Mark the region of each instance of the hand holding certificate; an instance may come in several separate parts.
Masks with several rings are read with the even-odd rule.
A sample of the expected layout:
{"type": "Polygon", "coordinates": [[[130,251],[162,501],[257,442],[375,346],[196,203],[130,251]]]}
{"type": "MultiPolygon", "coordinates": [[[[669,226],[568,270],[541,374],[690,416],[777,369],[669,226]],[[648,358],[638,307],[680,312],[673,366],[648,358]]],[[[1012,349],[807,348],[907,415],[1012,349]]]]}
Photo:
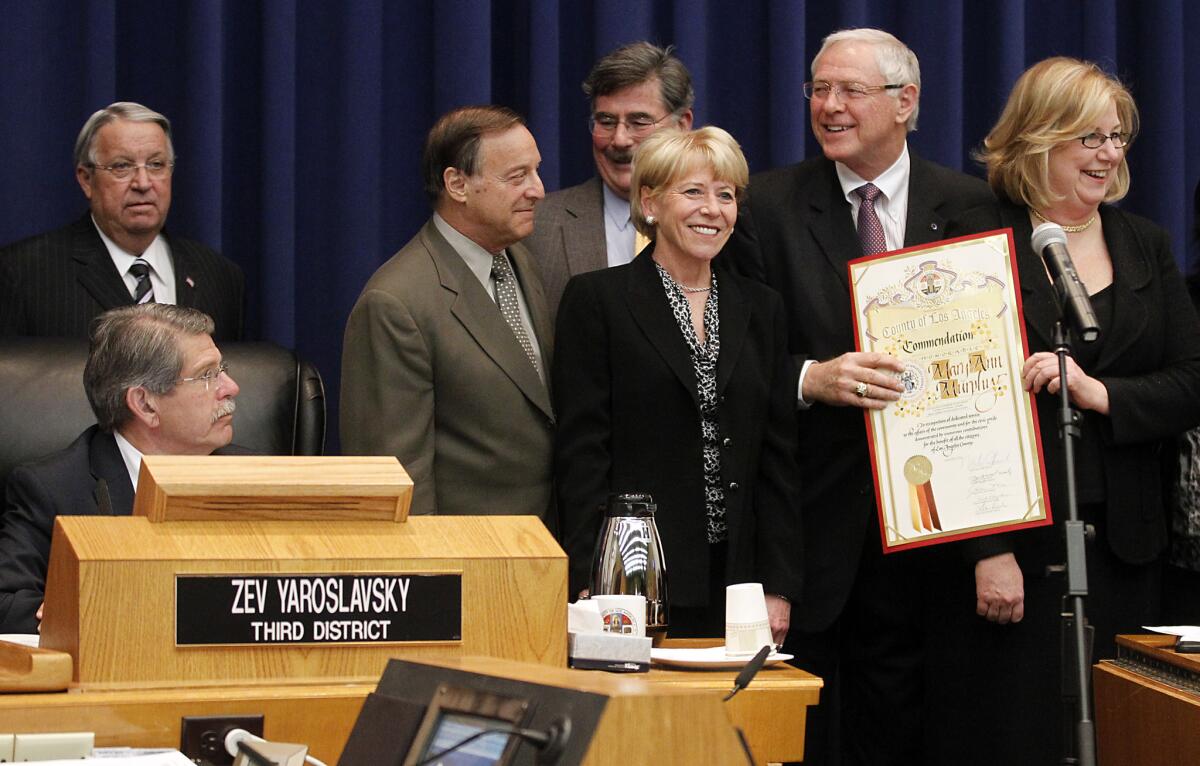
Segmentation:
{"type": "Polygon", "coordinates": [[[1022,384],[1023,363],[1027,355],[1010,234],[1007,230],[859,259],[849,264],[858,352],[832,361],[883,354],[872,367],[841,365],[846,378],[834,378],[833,390],[845,390],[841,404],[861,400],[867,416],[884,550],[889,551],[1050,523],[1035,409],[1022,384]],[[876,376],[889,375],[893,382],[883,386],[876,376]]]}

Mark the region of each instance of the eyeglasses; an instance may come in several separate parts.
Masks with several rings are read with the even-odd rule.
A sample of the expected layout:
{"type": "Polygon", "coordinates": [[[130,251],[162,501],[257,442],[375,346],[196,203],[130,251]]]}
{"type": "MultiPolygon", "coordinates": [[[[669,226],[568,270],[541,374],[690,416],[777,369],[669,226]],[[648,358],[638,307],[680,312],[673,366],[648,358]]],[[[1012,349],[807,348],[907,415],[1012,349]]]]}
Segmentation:
{"type": "Polygon", "coordinates": [[[857,100],[865,98],[878,92],[903,88],[903,84],[868,85],[854,82],[833,83],[826,81],[813,81],[804,83],[802,87],[804,98],[811,100],[825,100],[832,94],[836,95],[843,100],[857,100]]]}
{"type": "Polygon", "coordinates": [[[179,378],[176,382],[177,384],[203,381],[205,386],[206,391],[210,390],[210,384],[214,381],[223,373],[228,374],[229,368],[229,363],[223,360],[216,368],[210,369],[198,376],[179,378]]]}
{"type": "Polygon", "coordinates": [[[1108,135],[1097,132],[1094,132],[1078,138],[1084,146],[1091,149],[1098,149],[1104,145],[1106,141],[1112,141],[1114,148],[1123,148],[1128,144],[1132,136],[1131,132],[1114,132],[1108,135]]]}
{"type": "Polygon", "coordinates": [[[614,135],[620,125],[624,124],[628,132],[635,137],[644,137],[653,131],[659,123],[674,115],[668,114],[655,120],[648,115],[636,115],[626,120],[607,113],[600,113],[589,116],[589,130],[594,136],[607,137],[614,135]]]}
{"type": "Polygon", "coordinates": [[[171,174],[175,165],[175,161],[157,160],[150,160],[143,163],[134,163],[126,161],[120,161],[107,165],[91,164],[93,168],[108,171],[116,180],[127,180],[133,177],[139,169],[144,169],[149,177],[156,180],[164,178],[171,174]]]}

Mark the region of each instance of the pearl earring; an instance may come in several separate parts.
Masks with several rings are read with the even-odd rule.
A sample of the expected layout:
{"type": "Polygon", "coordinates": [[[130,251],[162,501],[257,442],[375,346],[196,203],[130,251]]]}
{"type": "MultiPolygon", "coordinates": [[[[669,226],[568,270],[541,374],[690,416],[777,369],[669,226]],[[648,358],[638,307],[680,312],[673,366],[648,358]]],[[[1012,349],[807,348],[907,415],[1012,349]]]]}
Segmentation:
{"type": "Polygon", "coordinates": [[[655,216],[649,215],[645,217],[646,223],[651,226],[655,226],[657,222],[655,216]]]}

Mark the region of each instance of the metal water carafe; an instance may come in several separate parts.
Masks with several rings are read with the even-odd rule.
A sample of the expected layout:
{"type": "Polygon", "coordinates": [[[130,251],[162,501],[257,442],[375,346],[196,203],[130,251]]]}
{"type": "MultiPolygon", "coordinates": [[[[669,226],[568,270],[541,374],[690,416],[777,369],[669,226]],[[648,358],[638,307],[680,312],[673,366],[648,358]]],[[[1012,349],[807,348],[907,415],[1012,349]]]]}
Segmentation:
{"type": "Polygon", "coordinates": [[[597,540],[593,558],[591,584],[591,594],[624,594],[645,596],[647,604],[646,628],[648,632],[664,632],[668,624],[668,599],[666,566],[660,538],[654,517],[656,506],[651,495],[642,493],[611,494],[604,509],[605,517],[597,540]]]}

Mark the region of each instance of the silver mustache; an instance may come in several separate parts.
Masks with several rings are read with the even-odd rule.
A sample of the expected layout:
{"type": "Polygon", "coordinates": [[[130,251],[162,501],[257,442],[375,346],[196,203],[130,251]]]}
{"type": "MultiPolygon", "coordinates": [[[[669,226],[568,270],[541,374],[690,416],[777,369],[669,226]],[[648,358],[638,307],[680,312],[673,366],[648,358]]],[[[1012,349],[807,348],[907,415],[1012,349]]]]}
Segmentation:
{"type": "Polygon", "coordinates": [[[219,402],[212,416],[212,422],[214,423],[221,418],[228,415],[232,415],[236,409],[236,402],[232,397],[219,402]]]}

